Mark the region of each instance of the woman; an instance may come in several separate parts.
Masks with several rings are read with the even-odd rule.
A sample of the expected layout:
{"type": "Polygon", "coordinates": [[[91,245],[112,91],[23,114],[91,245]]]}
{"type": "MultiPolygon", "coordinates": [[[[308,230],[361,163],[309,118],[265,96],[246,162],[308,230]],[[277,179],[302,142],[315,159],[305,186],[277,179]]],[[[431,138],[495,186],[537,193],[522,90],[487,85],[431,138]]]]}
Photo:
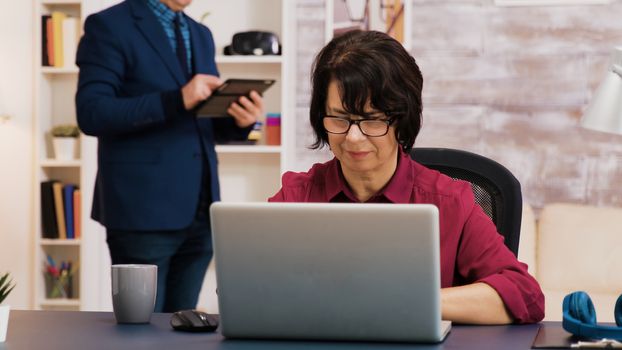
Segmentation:
{"type": "Polygon", "coordinates": [[[408,156],[420,129],[422,104],[421,94],[423,78],[417,64],[400,43],[383,33],[371,31],[352,31],[335,38],[321,50],[314,63],[312,79],[313,88],[309,119],[317,137],[313,149],[328,145],[336,158],[324,164],[316,164],[306,173],[287,173],[283,175],[281,190],[269,201],[304,202],[430,203],[439,207],[440,217],[442,318],[460,323],[485,324],[528,323],[540,321],[544,315],[544,297],[536,280],[528,274],[526,265],[519,262],[506,247],[491,220],[475,202],[470,185],[462,181],[457,181],[417,163],[408,156]]]}

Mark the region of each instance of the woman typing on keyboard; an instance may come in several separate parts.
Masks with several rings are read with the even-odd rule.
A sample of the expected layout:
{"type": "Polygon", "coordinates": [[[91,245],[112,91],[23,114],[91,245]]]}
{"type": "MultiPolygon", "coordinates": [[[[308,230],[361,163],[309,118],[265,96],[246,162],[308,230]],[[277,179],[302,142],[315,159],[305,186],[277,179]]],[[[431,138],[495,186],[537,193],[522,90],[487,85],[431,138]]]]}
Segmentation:
{"type": "Polygon", "coordinates": [[[460,323],[483,324],[529,323],[541,321],[544,316],[544,297],[538,283],[527,271],[527,266],[519,261],[505,245],[493,222],[476,203],[469,183],[452,179],[434,170],[429,169],[411,159],[409,155],[421,126],[423,77],[417,64],[400,43],[383,33],[372,31],[351,31],[335,38],[323,48],[316,58],[312,75],[313,88],[310,110],[310,120],[316,139],[313,148],[329,147],[335,158],[323,164],[315,164],[308,172],[298,173],[288,172],[283,175],[281,190],[268,200],[276,202],[349,202],[372,203],[429,203],[438,206],[440,216],[441,285],[442,319],[460,323]]]}

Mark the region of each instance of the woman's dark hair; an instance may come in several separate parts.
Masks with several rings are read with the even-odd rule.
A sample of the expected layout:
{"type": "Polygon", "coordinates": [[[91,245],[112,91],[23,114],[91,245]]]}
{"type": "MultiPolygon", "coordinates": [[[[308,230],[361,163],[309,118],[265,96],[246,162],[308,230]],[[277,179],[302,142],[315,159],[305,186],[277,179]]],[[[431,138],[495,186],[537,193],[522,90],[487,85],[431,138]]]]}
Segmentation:
{"type": "Polygon", "coordinates": [[[312,96],[310,108],[310,122],[314,130],[316,139],[311,148],[316,149],[328,145],[328,136],[323,126],[323,119],[326,114],[326,106],[329,83],[334,80],[337,84],[345,111],[353,115],[366,116],[365,107],[368,101],[373,109],[380,111],[394,119],[396,137],[403,150],[408,151],[412,148],[421,127],[422,99],[422,91],[423,77],[415,60],[399,42],[382,32],[353,30],[332,39],[319,53],[315,59],[312,71],[312,96]]]}

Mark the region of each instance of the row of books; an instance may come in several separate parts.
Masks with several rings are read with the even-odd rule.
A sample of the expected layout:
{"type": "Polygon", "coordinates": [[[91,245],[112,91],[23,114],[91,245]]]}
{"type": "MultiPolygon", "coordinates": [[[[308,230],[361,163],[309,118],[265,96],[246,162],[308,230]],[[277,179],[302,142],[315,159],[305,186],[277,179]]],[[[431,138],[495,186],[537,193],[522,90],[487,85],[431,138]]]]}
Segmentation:
{"type": "Polygon", "coordinates": [[[64,184],[59,181],[53,180],[41,182],[41,201],[42,235],[43,238],[60,239],[76,239],[81,237],[81,231],[80,227],[81,219],[81,193],[79,188],[73,184],[64,184]]]}
{"type": "Polygon", "coordinates": [[[41,18],[42,40],[42,66],[65,67],[71,67],[74,65],[79,36],[79,27],[80,23],[78,18],[68,16],[64,13],[59,11],[55,11],[50,14],[42,15],[41,18]]]}

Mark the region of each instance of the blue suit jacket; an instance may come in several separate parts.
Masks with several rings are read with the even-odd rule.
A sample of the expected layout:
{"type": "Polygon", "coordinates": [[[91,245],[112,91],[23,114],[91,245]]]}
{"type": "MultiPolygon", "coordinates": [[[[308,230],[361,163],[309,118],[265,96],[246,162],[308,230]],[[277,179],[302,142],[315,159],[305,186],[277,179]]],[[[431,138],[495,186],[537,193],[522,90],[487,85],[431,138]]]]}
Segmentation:
{"type": "MultiPolygon", "coordinates": [[[[77,63],[80,69],[76,106],[79,125],[84,134],[98,136],[98,170],[94,195],[92,217],[110,229],[127,230],[173,230],[187,227],[195,216],[200,191],[202,171],[209,171],[212,200],[219,201],[219,187],[217,175],[217,159],[214,148],[214,140],[244,139],[250,129],[237,129],[232,118],[196,119],[193,114],[184,110],[179,90],[187,81],[161,25],[144,0],[129,0],[88,17],[85,23],[85,32],[77,51],[77,63]],[[202,146],[207,157],[207,169],[203,169],[202,146]],[[170,103],[172,96],[177,96],[176,103],[170,103]]],[[[214,44],[212,35],[208,28],[186,17],[190,29],[194,73],[218,75],[214,59],[214,44]]]]}

